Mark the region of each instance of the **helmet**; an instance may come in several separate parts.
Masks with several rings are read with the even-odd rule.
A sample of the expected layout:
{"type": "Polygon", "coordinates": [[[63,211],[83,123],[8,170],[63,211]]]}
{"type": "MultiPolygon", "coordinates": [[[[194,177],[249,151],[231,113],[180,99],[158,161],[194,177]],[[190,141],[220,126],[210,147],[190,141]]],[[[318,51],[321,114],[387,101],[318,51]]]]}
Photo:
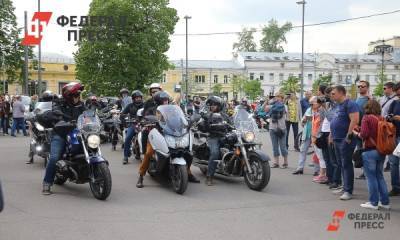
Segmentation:
{"type": "Polygon", "coordinates": [[[223,106],[223,101],[220,97],[216,96],[212,96],[207,99],[206,104],[207,106],[211,106],[215,105],[218,106],[218,109],[221,110],[223,106]]]}
{"type": "Polygon", "coordinates": [[[97,98],[94,94],[93,96],[90,96],[89,99],[91,102],[97,102],[97,98]]]}
{"type": "Polygon", "coordinates": [[[158,83],[152,83],[149,88],[149,93],[151,94],[152,89],[160,89],[158,90],[162,91],[162,86],[158,83]]]}
{"type": "Polygon", "coordinates": [[[241,102],[245,104],[247,104],[248,100],[245,96],[244,98],[242,98],[241,102]]]}
{"type": "Polygon", "coordinates": [[[169,101],[170,100],[170,96],[165,92],[164,91],[160,91],[155,94],[153,98],[157,105],[163,105],[165,101],[169,101]]]}
{"type": "Polygon", "coordinates": [[[124,94],[128,95],[129,94],[129,90],[125,88],[122,88],[120,91],[120,96],[123,96],[124,94]]]}
{"type": "Polygon", "coordinates": [[[143,95],[141,91],[140,90],[136,90],[134,91],[133,91],[131,95],[133,102],[135,102],[135,98],[138,97],[142,98],[141,99],[141,100],[137,102],[143,102],[143,95]]]}
{"type": "Polygon", "coordinates": [[[72,102],[73,100],[73,96],[77,96],[80,95],[84,88],[84,86],[80,83],[76,82],[72,82],[67,84],[62,88],[62,97],[68,102],[72,102]]]}
{"type": "Polygon", "coordinates": [[[44,91],[42,95],[42,99],[45,101],[49,101],[53,100],[54,96],[55,95],[51,92],[53,91],[47,90],[45,91],[44,91]]]}

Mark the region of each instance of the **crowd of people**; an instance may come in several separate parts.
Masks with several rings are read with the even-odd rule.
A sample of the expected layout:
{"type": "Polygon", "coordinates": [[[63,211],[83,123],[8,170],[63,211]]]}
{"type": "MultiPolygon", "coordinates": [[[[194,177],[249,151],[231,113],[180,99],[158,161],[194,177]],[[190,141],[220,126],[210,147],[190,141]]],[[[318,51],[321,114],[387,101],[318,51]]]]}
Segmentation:
{"type": "Polygon", "coordinates": [[[294,150],[299,152],[298,163],[293,175],[300,175],[304,173],[306,159],[311,147],[314,152],[311,156],[313,169],[313,182],[326,185],[335,194],[339,194],[341,200],[348,200],[353,199],[354,179],[366,179],[369,195],[368,201],[361,204],[361,207],[373,209],[390,209],[389,197],[400,195],[399,158],[392,154],[394,148],[388,152],[384,152],[379,144],[380,135],[392,129],[392,134],[386,139],[389,146],[391,138],[395,147],[400,141],[400,83],[388,82],[384,84],[384,97],[377,99],[369,93],[370,86],[368,81],[358,81],[358,87],[359,97],[353,101],[347,94],[346,87],[338,85],[333,87],[319,86],[318,92],[313,96],[312,92],[305,92],[305,98],[299,100],[294,93],[286,97],[278,92],[269,103],[264,105],[264,110],[270,114],[270,134],[273,150],[273,157],[272,168],[288,168],[288,137],[291,126],[294,134],[294,150]],[[354,162],[358,155],[362,163],[362,175],[354,177],[354,162]],[[392,189],[389,191],[383,176],[384,171],[390,171],[392,189]],[[296,139],[299,122],[302,128],[300,139],[296,139]],[[387,160],[387,164],[384,169],[384,161],[387,160]],[[280,165],[280,157],[284,159],[280,165]]]}
{"type": "MultiPolygon", "coordinates": [[[[1,130],[3,135],[7,135],[11,134],[11,136],[16,137],[16,133],[22,131],[24,136],[28,136],[26,129],[25,122],[25,110],[26,106],[21,102],[21,96],[17,95],[11,97],[7,94],[3,94],[5,95],[0,95],[0,116],[1,122],[0,120],[1,130]]],[[[33,101],[36,98],[32,97],[33,101]]]]}

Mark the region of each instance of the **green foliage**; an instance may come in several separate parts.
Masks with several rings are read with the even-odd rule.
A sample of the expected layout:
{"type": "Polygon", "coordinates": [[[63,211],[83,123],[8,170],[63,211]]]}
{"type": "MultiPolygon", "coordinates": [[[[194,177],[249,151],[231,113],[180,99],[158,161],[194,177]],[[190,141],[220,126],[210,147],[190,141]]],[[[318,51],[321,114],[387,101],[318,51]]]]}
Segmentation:
{"type": "MultiPolygon", "coordinates": [[[[89,87],[88,91],[101,95],[116,95],[121,88],[136,89],[143,89],[145,84],[149,84],[153,82],[159,82],[162,75],[163,70],[167,70],[170,65],[165,54],[169,50],[170,37],[178,20],[177,13],[175,9],[168,7],[169,0],[110,0],[106,1],[100,0],[93,0],[90,6],[89,16],[111,16],[115,17],[126,16],[127,20],[126,29],[121,29],[110,26],[102,26],[95,29],[106,32],[112,30],[112,33],[116,36],[115,40],[91,42],[85,40],[78,42],[79,49],[75,55],[77,78],[89,87]]],[[[95,28],[87,26],[82,29],[88,29],[95,28]]]]}
{"type": "Polygon", "coordinates": [[[219,84],[215,84],[212,88],[213,94],[217,95],[218,97],[221,93],[222,89],[222,84],[218,83],[219,84]]]}
{"type": "Polygon", "coordinates": [[[254,41],[254,37],[253,35],[255,31],[256,33],[256,29],[254,28],[246,29],[248,28],[243,28],[241,33],[238,33],[238,36],[239,40],[236,44],[236,41],[233,45],[233,50],[235,50],[239,52],[254,52],[258,51],[256,49],[257,47],[255,42],[254,41]]]}
{"type": "Polygon", "coordinates": [[[255,100],[256,97],[261,95],[262,91],[261,84],[261,82],[257,80],[250,80],[244,82],[244,91],[246,94],[251,100],[255,100]]]}
{"type": "Polygon", "coordinates": [[[325,75],[320,77],[316,80],[314,81],[312,87],[314,95],[315,94],[317,94],[318,90],[320,85],[331,86],[332,84],[332,75],[325,75]]]}
{"type": "MultiPolygon", "coordinates": [[[[23,78],[24,56],[24,46],[20,45],[22,40],[19,36],[21,32],[21,28],[18,28],[17,25],[16,17],[14,13],[15,9],[11,0],[1,0],[0,5],[0,72],[2,72],[2,77],[5,77],[9,84],[18,81],[22,83],[23,78]]],[[[28,49],[28,54],[31,59],[33,55],[31,46],[28,49]]]]}
{"type": "Polygon", "coordinates": [[[281,86],[280,91],[281,92],[285,94],[293,93],[297,93],[301,91],[300,90],[299,78],[292,76],[291,75],[288,79],[281,82],[280,85],[281,86]]]}
{"type": "Polygon", "coordinates": [[[262,28],[262,33],[263,37],[260,42],[260,51],[269,52],[284,52],[284,48],[280,45],[287,42],[285,35],[293,28],[292,24],[289,22],[286,23],[280,27],[279,26],[277,21],[273,19],[271,19],[268,23],[268,25],[265,25],[263,29],[262,28]]]}
{"type": "Polygon", "coordinates": [[[240,76],[236,75],[234,75],[231,81],[232,88],[233,94],[237,96],[239,94],[243,91],[244,87],[244,83],[249,79],[241,75],[240,76]]]}
{"type": "Polygon", "coordinates": [[[375,88],[373,92],[373,96],[378,96],[380,97],[384,95],[384,90],[383,90],[385,82],[389,81],[388,80],[386,75],[383,75],[382,72],[379,76],[378,74],[378,83],[375,88]]]}

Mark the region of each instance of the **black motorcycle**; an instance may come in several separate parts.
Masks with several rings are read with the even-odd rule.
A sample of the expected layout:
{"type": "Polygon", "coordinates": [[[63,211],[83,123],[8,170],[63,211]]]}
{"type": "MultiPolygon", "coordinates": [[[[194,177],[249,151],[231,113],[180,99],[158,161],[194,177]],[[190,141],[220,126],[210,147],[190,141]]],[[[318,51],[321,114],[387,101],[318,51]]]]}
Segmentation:
{"type": "Polygon", "coordinates": [[[102,155],[100,147],[100,138],[99,134],[101,129],[101,125],[100,120],[93,111],[85,111],[78,119],[77,123],[71,122],[65,122],[61,121],[54,126],[54,132],[59,133],[68,134],[65,152],[61,160],[58,161],[56,165],[56,175],[54,183],[58,185],[62,185],[68,180],[77,184],[83,184],[89,182],[91,191],[95,198],[101,200],[105,200],[111,194],[112,181],[110,172],[108,166],[108,162],[102,155]]]}
{"type": "MultiPolygon", "coordinates": [[[[253,190],[260,191],[266,187],[270,179],[270,168],[269,163],[270,159],[266,154],[259,150],[261,144],[257,143],[258,128],[253,118],[246,110],[239,108],[234,115],[234,126],[230,126],[231,131],[224,136],[221,140],[220,157],[215,173],[230,177],[244,177],[246,183],[249,188],[253,190]]],[[[209,154],[209,149],[207,145],[207,138],[208,134],[201,132],[194,127],[193,159],[194,165],[198,166],[203,174],[207,174],[209,154]]]]}

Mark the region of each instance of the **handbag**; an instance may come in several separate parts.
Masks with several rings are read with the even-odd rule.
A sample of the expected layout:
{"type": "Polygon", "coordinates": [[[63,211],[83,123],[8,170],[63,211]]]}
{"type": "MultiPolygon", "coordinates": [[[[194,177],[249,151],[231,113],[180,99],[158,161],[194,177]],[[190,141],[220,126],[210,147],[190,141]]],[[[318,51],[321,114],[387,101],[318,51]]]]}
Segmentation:
{"type": "Polygon", "coordinates": [[[363,167],[362,153],[366,150],[364,149],[356,149],[358,150],[354,151],[352,158],[354,162],[354,166],[355,168],[359,168],[363,167]]]}
{"type": "Polygon", "coordinates": [[[393,150],[393,155],[399,157],[400,157],[400,142],[396,147],[394,151],[393,150]]]}
{"type": "Polygon", "coordinates": [[[322,134],[320,135],[322,136],[317,137],[316,140],[315,144],[319,149],[323,149],[328,147],[328,136],[324,133],[322,134]]]}

